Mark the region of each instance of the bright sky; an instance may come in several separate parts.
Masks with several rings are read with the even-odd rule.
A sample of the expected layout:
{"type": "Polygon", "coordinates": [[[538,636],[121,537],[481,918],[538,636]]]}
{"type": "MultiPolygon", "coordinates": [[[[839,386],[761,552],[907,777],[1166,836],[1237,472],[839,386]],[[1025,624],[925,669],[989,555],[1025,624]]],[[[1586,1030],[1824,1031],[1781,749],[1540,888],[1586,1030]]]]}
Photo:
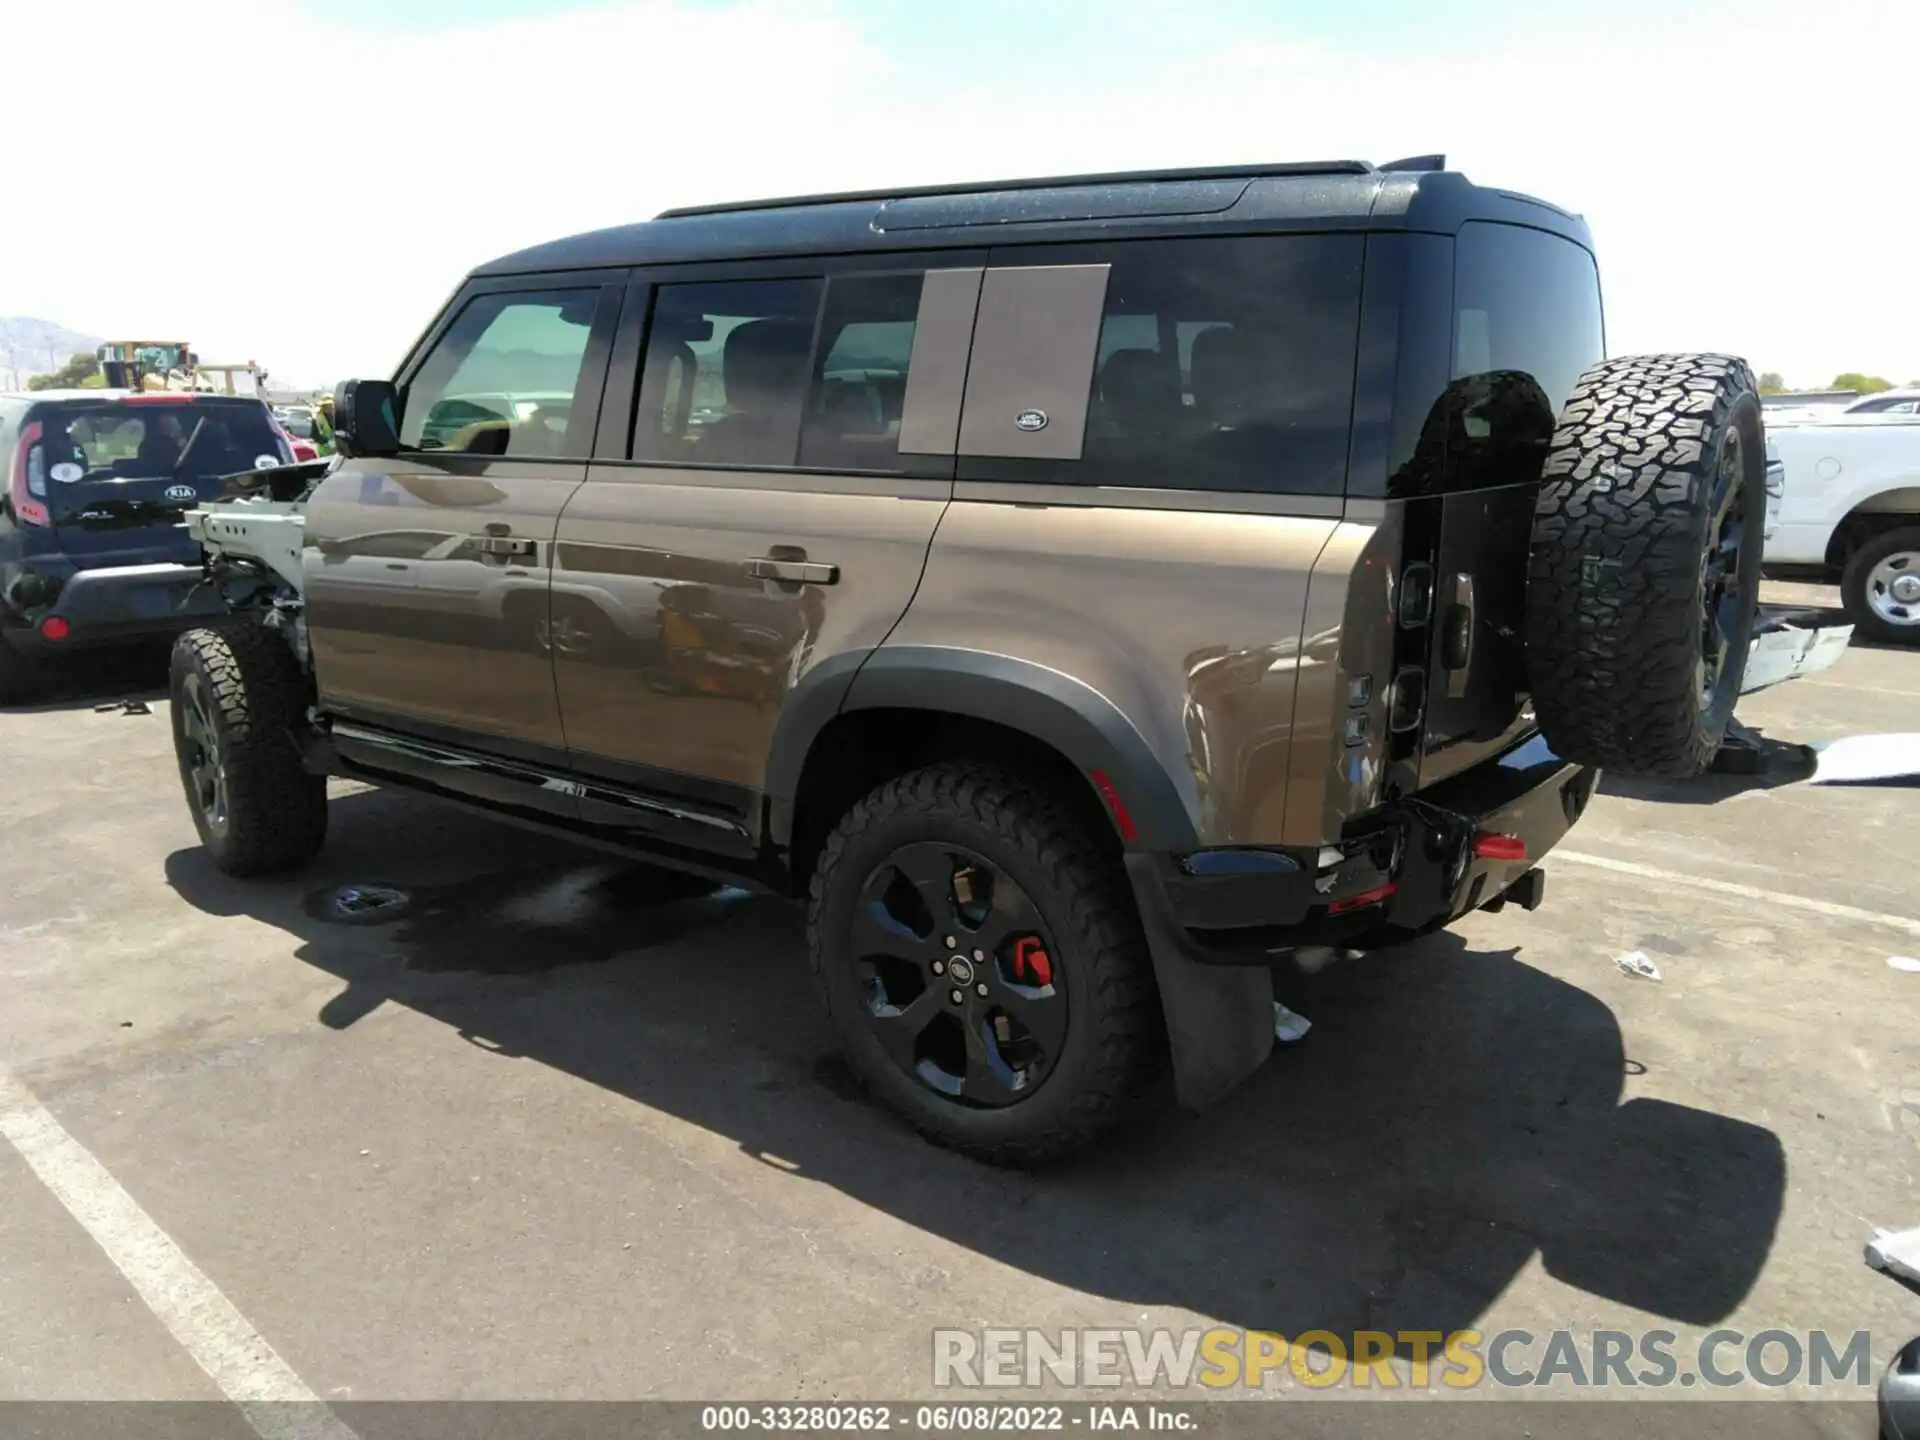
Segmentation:
{"type": "Polygon", "coordinates": [[[1441,152],[1475,180],[1534,193],[1588,216],[1599,246],[1611,350],[1724,349],[1811,386],[1846,368],[1920,380],[1920,293],[1912,266],[1920,211],[1912,150],[1920,13],[1913,0],[1739,0],[1363,0],[529,0],[7,0],[5,114],[12,203],[0,208],[0,314],[26,314],[109,337],[186,338],[207,361],[259,360],[285,385],[387,373],[469,266],[520,246],[690,203],[810,191],[1130,168],[1441,152]]]}

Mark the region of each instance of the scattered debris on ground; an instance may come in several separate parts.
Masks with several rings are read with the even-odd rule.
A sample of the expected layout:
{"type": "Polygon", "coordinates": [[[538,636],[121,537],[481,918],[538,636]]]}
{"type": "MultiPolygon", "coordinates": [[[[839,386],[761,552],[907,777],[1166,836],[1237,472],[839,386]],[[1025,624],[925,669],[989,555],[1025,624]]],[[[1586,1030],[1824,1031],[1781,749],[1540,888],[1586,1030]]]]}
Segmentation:
{"type": "Polygon", "coordinates": [[[1658,983],[1663,979],[1662,973],[1654,960],[1643,951],[1631,951],[1616,956],[1614,962],[1621,971],[1628,976],[1658,983]]]}
{"type": "Polygon", "coordinates": [[[1898,1232],[1879,1230],[1865,1248],[1866,1263],[1872,1268],[1920,1285],[1920,1227],[1898,1232]]]}
{"type": "Polygon", "coordinates": [[[1311,1028],[1311,1022],[1302,1016],[1276,1001],[1273,1006],[1275,1040],[1281,1044],[1295,1044],[1303,1039],[1311,1028]]]}
{"type": "Polygon", "coordinates": [[[1847,736],[1836,740],[1815,743],[1816,765],[1811,784],[1855,784],[1920,779],[1920,733],[1890,733],[1847,736]]]}

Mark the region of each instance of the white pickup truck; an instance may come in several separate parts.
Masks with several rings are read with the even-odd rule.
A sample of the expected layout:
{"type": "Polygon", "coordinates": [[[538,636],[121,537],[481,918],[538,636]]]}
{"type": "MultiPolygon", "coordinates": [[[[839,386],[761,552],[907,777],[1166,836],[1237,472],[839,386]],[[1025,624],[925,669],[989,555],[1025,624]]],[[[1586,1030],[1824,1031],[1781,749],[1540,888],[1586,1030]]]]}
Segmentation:
{"type": "Polygon", "coordinates": [[[1892,643],[1920,645],[1920,416],[1880,412],[1805,420],[1767,418],[1769,449],[1783,464],[1783,492],[1771,520],[1764,554],[1767,573],[1784,578],[1810,574],[1839,584],[1846,609],[1861,637],[1892,643]]]}

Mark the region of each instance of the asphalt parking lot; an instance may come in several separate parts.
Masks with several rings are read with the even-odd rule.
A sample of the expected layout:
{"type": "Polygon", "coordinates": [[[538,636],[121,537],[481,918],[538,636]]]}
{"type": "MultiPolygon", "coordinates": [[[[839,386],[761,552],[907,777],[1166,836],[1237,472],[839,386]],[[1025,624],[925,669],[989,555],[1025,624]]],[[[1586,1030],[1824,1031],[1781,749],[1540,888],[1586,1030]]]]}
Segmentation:
{"type": "MultiPolygon", "coordinates": [[[[1878,1369],[1920,1326],[1915,1295],[1861,1263],[1872,1230],[1920,1224],[1920,978],[1887,962],[1920,951],[1915,791],[1895,786],[1809,787],[1783,759],[1767,775],[1661,788],[1610,782],[1549,869],[1544,909],[1472,917],[1454,933],[1288,983],[1287,997],[1315,1026],[1220,1109],[1198,1119],[1160,1108],[1102,1152],[1041,1176],[996,1172],[928,1147],[857,1096],[835,1058],[808,984],[797,911],[738,891],[679,899],[617,862],[404,796],[340,787],[323,859],[295,880],[240,885],[215,874],[196,848],[150,667],[97,675],[57,702],[0,715],[6,763],[0,794],[0,1051],[16,1116],[39,1105],[321,1400],[928,1396],[932,1328],[1239,1325],[1267,1330],[1672,1329],[1684,1345],[1713,1329],[1871,1332],[1878,1369]],[[389,925],[339,924],[318,900],[349,881],[406,886],[413,908],[389,925]],[[1614,957],[1638,949],[1657,963],[1659,983],[1624,975],[1614,957]],[[131,692],[149,696],[151,714],[94,709],[131,692]]],[[[0,1399],[213,1399],[217,1386],[17,1147],[0,1145],[0,1399]]],[[[1855,647],[1831,673],[1753,697],[1741,714],[1778,742],[1920,727],[1920,653],[1855,647]]]]}

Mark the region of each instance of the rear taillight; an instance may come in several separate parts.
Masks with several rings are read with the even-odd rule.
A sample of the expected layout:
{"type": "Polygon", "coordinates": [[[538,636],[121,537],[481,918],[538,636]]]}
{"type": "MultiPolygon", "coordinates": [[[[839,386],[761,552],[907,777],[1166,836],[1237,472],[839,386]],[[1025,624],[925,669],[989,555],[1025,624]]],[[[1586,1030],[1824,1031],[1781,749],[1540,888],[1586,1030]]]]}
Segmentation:
{"type": "Polygon", "coordinates": [[[35,467],[44,465],[41,443],[44,427],[37,421],[24,425],[16,450],[9,491],[12,510],[18,523],[43,527],[51,525],[50,512],[44,498],[46,493],[44,473],[36,474],[35,467]]]}

